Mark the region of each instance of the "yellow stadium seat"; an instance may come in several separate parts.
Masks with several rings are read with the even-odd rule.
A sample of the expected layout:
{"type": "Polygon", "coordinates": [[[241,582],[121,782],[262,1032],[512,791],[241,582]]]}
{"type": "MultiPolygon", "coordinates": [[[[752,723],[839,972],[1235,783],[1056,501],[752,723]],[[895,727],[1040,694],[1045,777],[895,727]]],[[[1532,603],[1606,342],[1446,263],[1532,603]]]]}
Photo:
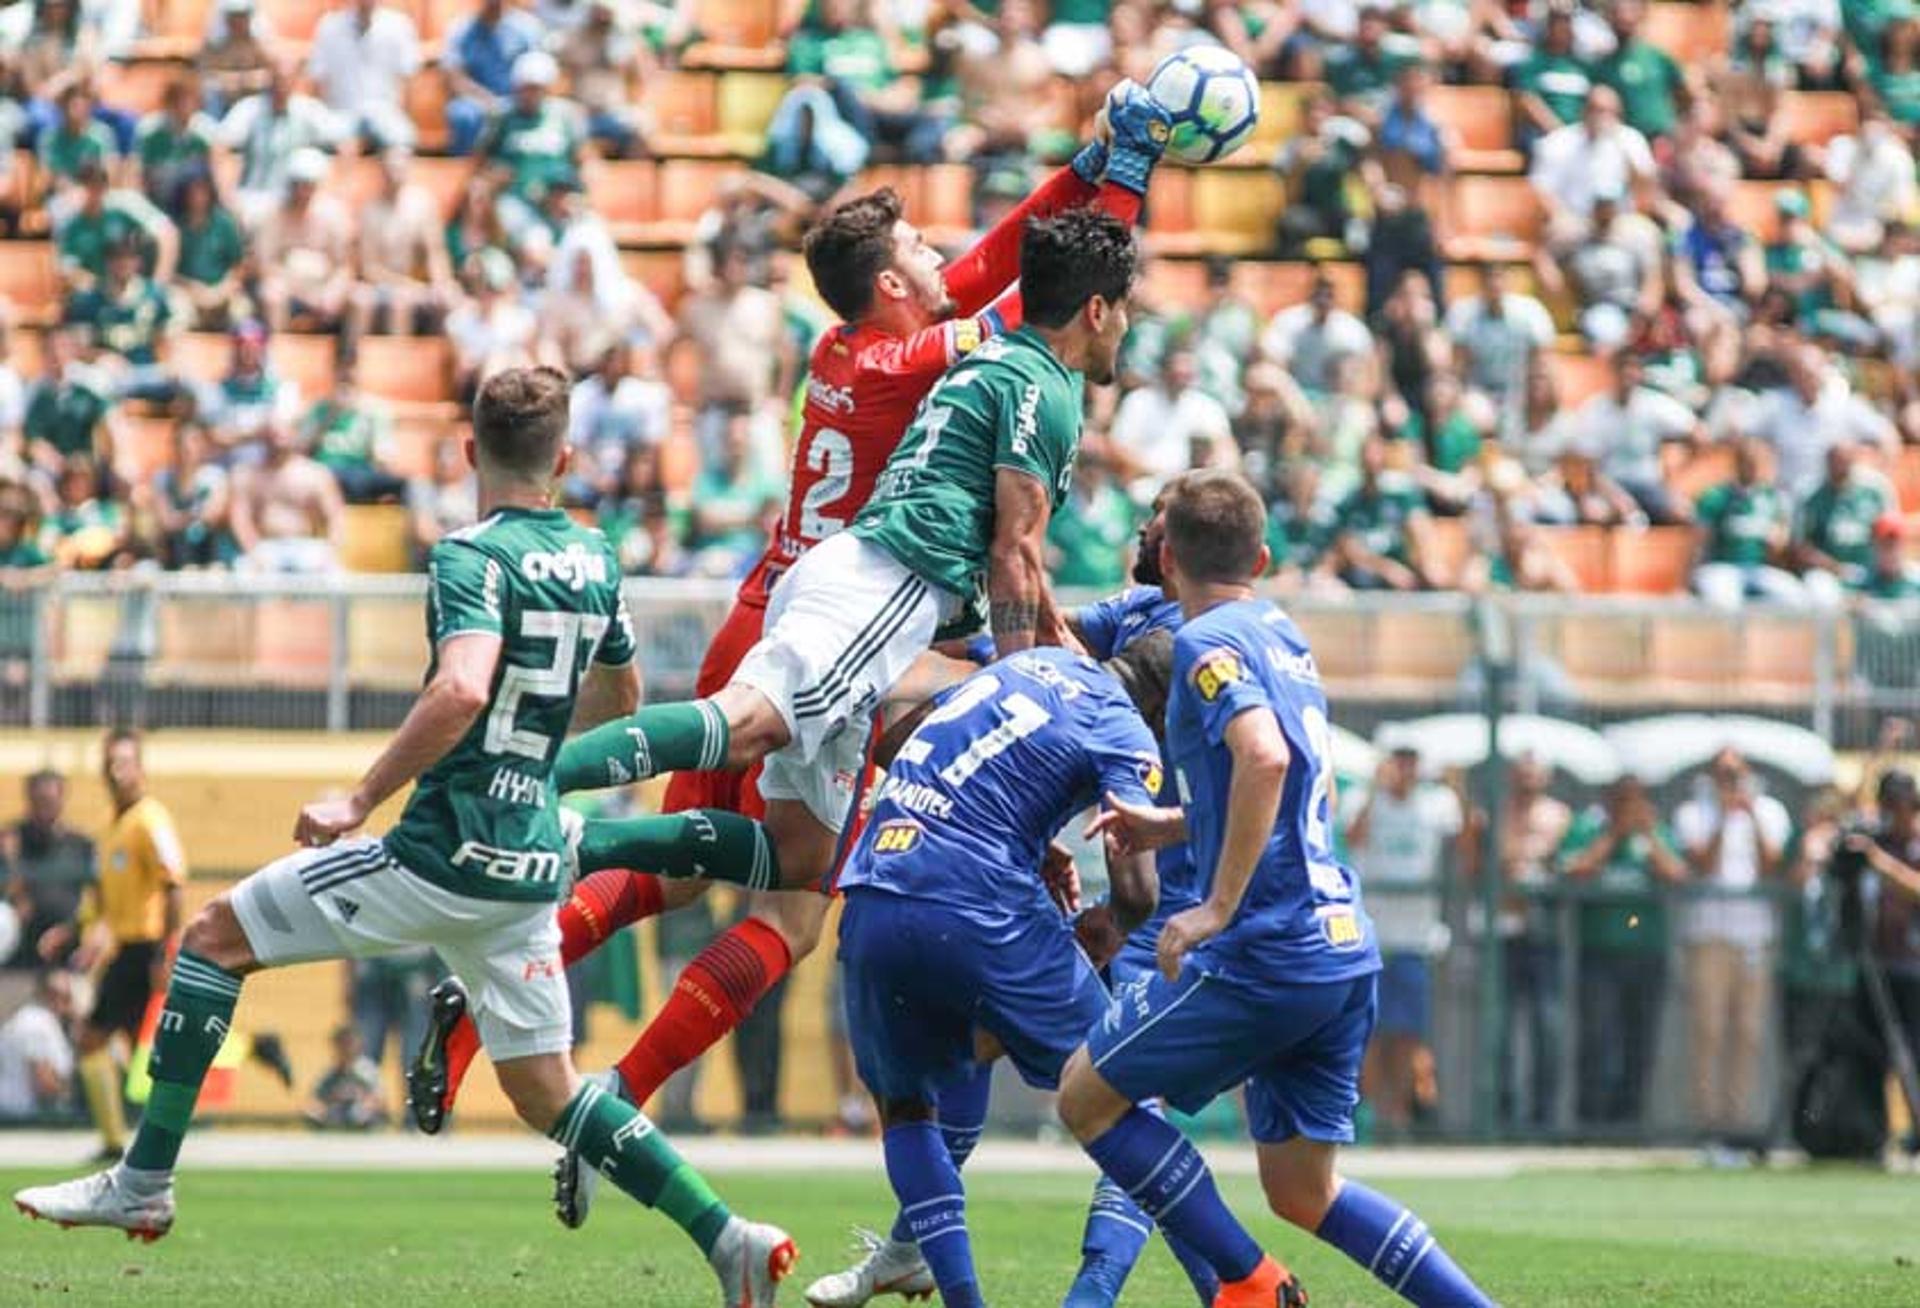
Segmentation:
{"type": "Polygon", "coordinates": [[[1643,594],[1673,594],[1685,589],[1691,569],[1697,537],[1692,527],[1661,527],[1642,530],[1617,530],[1611,533],[1611,553],[1610,572],[1613,588],[1616,592],[1643,594]]]}
{"type": "Polygon", "coordinates": [[[1322,88],[1314,84],[1263,82],[1260,88],[1260,113],[1253,137],[1242,149],[1241,159],[1251,156],[1257,162],[1266,163],[1283,145],[1299,134],[1306,102],[1322,88]]]}
{"type": "Polygon", "coordinates": [[[1537,532],[1541,542],[1575,575],[1582,593],[1603,593],[1611,588],[1611,549],[1608,530],[1593,526],[1541,527],[1537,532]]]}
{"type": "Polygon", "coordinates": [[[745,71],[733,71],[721,74],[717,94],[717,128],[739,154],[757,154],[771,120],[790,84],[789,79],[780,74],[745,71]]]}
{"type": "Polygon", "coordinates": [[[417,685],[427,659],[426,637],[418,600],[362,597],[354,600],[348,613],[348,674],[355,684],[398,686],[417,685]]]}
{"type": "Polygon", "coordinates": [[[1275,216],[1285,207],[1284,187],[1273,172],[1209,168],[1200,170],[1195,177],[1193,201],[1195,223],[1209,251],[1251,253],[1267,249],[1273,244],[1275,216]]]}
{"type": "Polygon", "coordinates": [[[342,563],[349,571],[367,573],[394,573],[410,571],[410,521],[406,507],[398,505],[349,505],[348,509],[342,563]]]}

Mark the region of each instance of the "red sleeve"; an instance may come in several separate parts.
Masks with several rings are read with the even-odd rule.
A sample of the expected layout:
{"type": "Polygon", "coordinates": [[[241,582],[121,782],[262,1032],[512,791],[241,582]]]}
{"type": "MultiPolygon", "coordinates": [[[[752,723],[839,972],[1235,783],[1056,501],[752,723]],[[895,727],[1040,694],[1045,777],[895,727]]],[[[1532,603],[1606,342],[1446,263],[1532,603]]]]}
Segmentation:
{"type": "MultiPolygon", "coordinates": [[[[1142,197],[1113,183],[1103,183],[1096,187],[1084,181],[1071,167],[1063,167],[945,270],[945,283],[962,316],[977,313],[1018,279],[1020,236],[1027,218],[1051,214],[1092,202],[1130,224],[1138,220],[1142,197]]],[[[1008,323],[1009,330],[1018,321],[1008,323]]]]}
{"type": "Polygon", "coordinates": [[[924,390],[950,366],[975,349],[986,338],[1017,329],[1023,317],[1018,288],[1010,289],[983,312],[947,320],[904,337],[876,343],[864,350],[859,363],[862,371],[896,379],[917,380],[924,390]]]}

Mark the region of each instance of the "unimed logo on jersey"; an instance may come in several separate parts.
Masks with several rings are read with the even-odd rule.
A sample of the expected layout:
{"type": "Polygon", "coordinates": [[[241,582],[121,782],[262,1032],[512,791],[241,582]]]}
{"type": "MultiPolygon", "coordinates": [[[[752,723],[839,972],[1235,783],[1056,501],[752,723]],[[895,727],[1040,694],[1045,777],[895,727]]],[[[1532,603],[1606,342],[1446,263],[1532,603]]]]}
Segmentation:
{"type": "Polygon", "coordinates": [[[1195,688],[1204,701],[1211,703],[1229,686],[1246,679],[1247,673],[1237,651],[1225,646],[1206,652],[1196,662],[1190,676],[1195,688]]]}
{"type": "Polygon", "coordinates": [[[876,854],[893,854],[904,853],[916,847],[921,835],[921,829],[918,823],[904,819],[895,819],[882,824],[876,829],[873,842],[873,849],[876,854]]]}

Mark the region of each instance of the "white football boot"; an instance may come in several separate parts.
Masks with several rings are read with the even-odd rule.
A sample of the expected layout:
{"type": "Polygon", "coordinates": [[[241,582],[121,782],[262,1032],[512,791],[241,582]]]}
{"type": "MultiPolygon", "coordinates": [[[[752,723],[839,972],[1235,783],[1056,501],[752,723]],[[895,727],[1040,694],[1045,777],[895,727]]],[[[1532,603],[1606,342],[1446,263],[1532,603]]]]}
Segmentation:
{"type": "Polygon", "coordinates": [[[853,1232],[866,1254],[853,1267],[818,1279],[808,1289],[805,1296],[811,1308],[861,1308],[880,1296],[897,1294],[908,1300],[930,1299],[938,1287],[916,1243],[900,1243],[859,1227],[853,1232]]]}
{"type": "Polygon", "coordinates": [[[723,1295],[722,1308],[775,1308],[778,1284],[791,1273],[799,1257],[794,1241],[783,1230],[770,1225],[749,1222],[737,1217],[732,1218],[709,1253],[709,1261],[719,1278],[723,1295]]]}
{"type": "Polygon", "coordinates": [[[99,1226],[123,1230],[129,1238],[152,1242],[166,1235],[173,1225],[175,1210],[171,1177],[150,1191],[130,1184],[122,1169],[118,1167],[61,1183],[24,1189],[14,1195],[15,1207],[32,1218],[53,1221],[62,1227],[99,1226]]]}

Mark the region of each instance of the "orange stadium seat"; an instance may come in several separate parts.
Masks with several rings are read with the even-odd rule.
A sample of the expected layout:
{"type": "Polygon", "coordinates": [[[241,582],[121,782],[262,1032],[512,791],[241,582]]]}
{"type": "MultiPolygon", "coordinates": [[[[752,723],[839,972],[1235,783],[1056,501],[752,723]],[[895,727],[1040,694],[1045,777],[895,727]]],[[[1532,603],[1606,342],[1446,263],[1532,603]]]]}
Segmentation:
{"type": "Polygon", "coordinates": [[[316,28],[327,7],[309,0],[258,0],[264,15],[270,25],[277,41],[304,47],[311,43],[316,28]]]}
{"type": "Polygon", "coordinates": [[[972,205],[974,174],[970,166],[957,164],[938,164],[919,170],[920,190],[914,213],[919,224],[947,240],[964,240],[972,231],[972,205]]]}
{"type": "Polygon", "coordinates": [[[1458,136],[1461,148],[1453,160],[1456,171],[1474,173],[1516,173],[1522,170],[1522,155],[1512,146],[1512,108],[1508,92],[1502,87],[1435,85],[1430,90],[1429,105],[1435,118],[1458,136]]]}
{"type": "Polygon", "coordinates": [[[1734,473],[1735,451],[1731,445],[1713,444],[1691,452],[1680,446],[1669,446],[1677,455],[1664,478],[1674,494],[1688,501],[1695,500],[1708,489],[1731,479],[1734,473]]]}
{"type": "Polygon", "coordinates": [[[1336,303],[1346,310],[1357,314],[1363,310],[1365,302],[1365,271],[1360,264],[1352,262],[1329,262],[1317,264],[1293,261],[1244,261],[1236,265],[1238,283],[1262,315],[1269,317],[1283,309],[1303,303],[1308,299],[1316,272],[1324,273],[1333,287],[1336,303]]]}
{"type": "Polygon", "coordinates": [[[1430,519],[1428,535],[1429,554],[1424,560],[1430,580],[1438,587],[1449,588],[1456,586],[1473,548],[1467,520],[1462,517],[1435,517],[1430,519]]]}
{"type": "Polygon", "coordinates": [[[458,424],[435,415],[402,413],[395,415],[391,433],[392,444],[389,456],[392,469],[396,474],[411,478],[427,478],[433,470],[436,448],[443,440],[459,440],[466,429],[458,424]]]}
{"type": "Polygon", "coordinates": [[[1606,391],[1612,383],[1612,369],[1605,359],[1585,353],[1551,352],[1545,356],[1559,393],[1561,407],[1568,409],[1577,408],[1587,400],[1606,391]]]}
{"type": "Polygon", "coordinates": [[[1616,592],[1640,594],[1674,594],[1686,589],[1696,545],[1696,531],[1690,527],[1659,527],[1642,530],[1618,530],[1611,533],[1610,575],[1616,592]]]}
{"type": "MultiPolygon", "coordinates": [[[[270,348],[274,367],[282,378],[297,384],[304,399],[311,400],[332,390],[337,340],[331,336],[285,332],[273,338],[270,348]]],[[[364,358],[366,346],[374,341],[392,339],[371,337],[362,342],[361,353],[364,358]]],[[[371,392],[375,390],[365,379],[363,367],[362,380],[371,392]]]]}
{"type": "MultiPolygon", "coordinates": [[[[318,687],[327,683],[333,652],[333,616],[331,604],[325,601],[268,599],[260,602],[254,623],[253,664],[250,670],[255,679],[274,685],[318,687]]],[[[355,533],[351,524],[348,529],[348,549],[352,548],[355,533]]],[[[350,507],[349,523],[358,510],[350,507]]]]}
{"type": "Polygon", "coordinates": [[[1543,229],[1544,217],[1539,200],[1528,180],[1522,177],[1467,176],[1453,178],[1448,212],[1451,232],[1445,244],[1452,259],[1511,259],[1526,254],[1537,241],[1543,229]]]}
{"type": "Polygon", "coordinates": [[[1642,34],[1644,38],[1665,51],[1682,64],[1704,65],[1713,58],[1723,55],[1730,47],[1732,26],[1730,10],[1724,5],[1713,3],[1670,2],[1649,4],[1642,34]]]}
{"type": "Polygon", "coordinates": [[[1604,593],[1612,587],[1611,569],[1612,549],[1607,529],[1594,526],[1542,527],[1538,533],[1540,540],[1575,575],[1582,593],[1604,593]]]}
{"type": "Polygon", "coordinates": [[[121,440],[115,451],[115,462],[120,475],[131,483],[144,483],[171,462],[174,420],[125,412],[120,418],[121,440]]]}
{"type": "Polygon", "coordinates": [[[677,304],[685,289],[685,256],[680,250],[628,250],[622,252],[621,263],[628,276],[642,283],[670,310],[677,304]]]}
{"type": "Polygon", "coordinates": [[[50,321],[57,316],[60,295],[54,246],[49,241],[0,241],[0,295],[10,301],[18,318],[35,323],[50,321]]]}
{"type": "Polygon", "coordinates": [[[143,115],[159,108],[165,88],[175,79],[186,75],[188,69],[171,62],[145,61],[123,62],[109,61],[99,65],[97,89],[102,101],[120,110],[143,115]]]}
{"type": "Polygon", "coordinates": [[[744,165],[730,160],[670,159],[659,163],[657,202],[659,211],[650,237],[670,243],[683,243],[691,237],[695,224],[711,206],[723,178],[746,172],[744,165]]]}
{"type": "Polygon", "coordinates": [[[407,113],[416,130],[418,149],[425,151],[437,151],[445,148],[449,139],[445,115],[446,105],[450,97],[446,77],[437,70],[413,77],[407,84],[405,102],[407,113]]]}
{"type": "Polygon", "coordinates": [[[1814,683],[1818,640],[1818,628],[1802,619],[1772,619],[1749,615],[1742,631],[1740,675],[1744,682],[1780,687],[1810,687],[1814,683]]]}
{"type": "Polygon", "coordinates": [[[1781,97],[1779,113],[1783,125],[1790,139],[1801,144],[1824,145],[1836,136],[1854,133],[1859,125],[1859,105],[1855,96],[1846,92],[1787,92],[1781,97]]]}
{"type": "Polygon", "coordinates": [[[658,214],[659,165],[650,160],[602,160],[588,165],[582,172],[588,203],[594,212],[605,221],[618,240],[628,240],[627,233],[654,221],[658,214]]]}
{"type": "Polygon", "coordinates": [[[1195,170],[1174,167],[1157,170],[1146,199],[1146,227],[1155,251],[1178,252],[1177,248],[1191,250],[1195,223],[1194,186],[1195,170]]]}
{"type": "Polygon", "coordinates": [[[663,154],[705,154],[718,152],[723,145],[713,139],[719,127],[718,100],[718,76],[712,73],[675,70],[661,70],[648,77],[642,89],[641,100],[651,115],[654,129],[653,142],[656,152],[663,154]]]}
{"type": "Polygon", "coordinates": [[[748,69],[773,69],[783,67],[786,53],[777,38],[778,0],[697,0],[696,26],[703,39],[687,52],[687,63],[697,66],[748,69]]]}
{"type": "Polygon", "coordinates": [[[359,343],[358,380],[364,391],[391,401],[424,404],[448,402],[452,399],[452,353],[450,344],[443,337],[412,337],[368,336],[359,343]]]}

